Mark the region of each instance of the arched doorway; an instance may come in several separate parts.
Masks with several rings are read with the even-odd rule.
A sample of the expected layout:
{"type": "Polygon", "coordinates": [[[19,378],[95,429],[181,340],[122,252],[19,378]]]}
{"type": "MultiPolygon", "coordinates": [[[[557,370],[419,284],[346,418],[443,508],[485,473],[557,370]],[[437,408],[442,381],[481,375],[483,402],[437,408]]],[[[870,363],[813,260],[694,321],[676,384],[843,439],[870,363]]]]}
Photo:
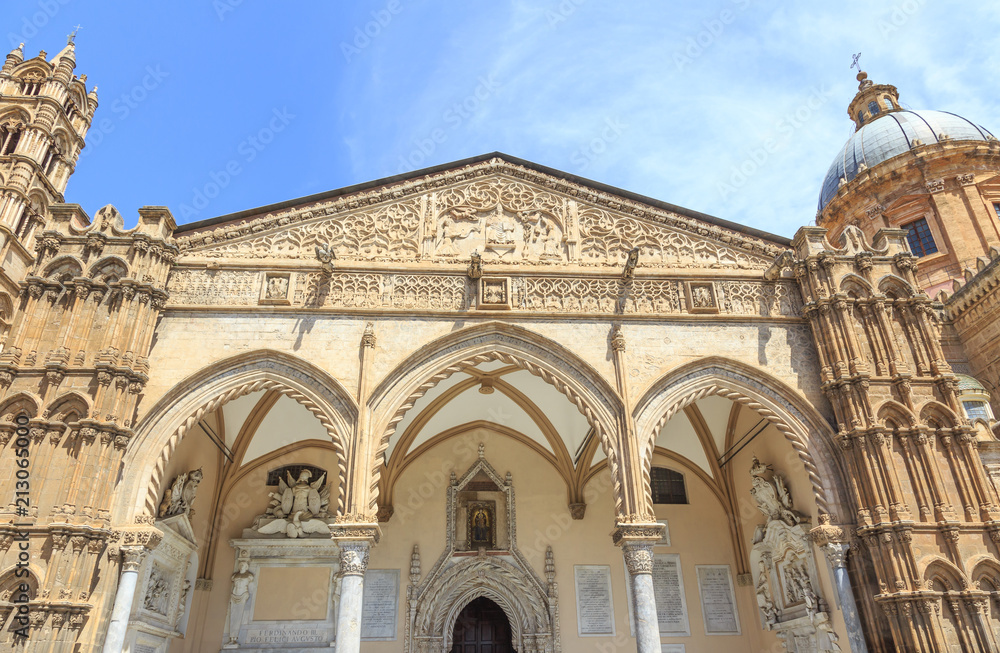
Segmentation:
{"type": "Polygon", "coordinates": [[[511,645],[512,640],[510,625],[505,613],[497,604],[485,597],[480,597],[470,602],[459,614],[454,626],[452,653],[515,653],[511,645]]]}

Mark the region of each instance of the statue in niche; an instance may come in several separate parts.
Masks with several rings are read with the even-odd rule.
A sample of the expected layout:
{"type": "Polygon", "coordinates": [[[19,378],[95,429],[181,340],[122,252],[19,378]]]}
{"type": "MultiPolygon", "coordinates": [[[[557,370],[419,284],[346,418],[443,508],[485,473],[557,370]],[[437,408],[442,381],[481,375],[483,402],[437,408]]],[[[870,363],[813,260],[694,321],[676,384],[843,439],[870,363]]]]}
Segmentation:
{"type": "Polygon", "coordinates": [[[256,529],[260,534],[271,534],[282,533],[291,538],[303,537],[307,534],[316,533],[330,534],[329,527],[325,520],[329,518],[329,500],[330,488],[324,486],[326,475],[322,474],[317,481],[310,483],[312,472],[305,468],[300,473],[297,481],[293,480],[290,473],[286,474],[287,481],[279,479],[277,492],[268,493],[272,499],[265,515],[274,519],[256,529]]]}
{"type": "Polygon", "coordinates": [[[199,469],[178,475],[166,491],[158,509],[158,517],[164,518],[182,514],[194,515],[192,505],[196,495],[198,486],[203,479],[203,473],[200,467],[199,469]]]}
{"type": "Polygon", "coordinates": [[[249,564],[246,559],[239,559],[238,570],[231,577],[233,585],[230,602],[230,613],[229,644],[238,644],[239,628],[242,623],[245,605],[250,596],[249,588],[255,578],[254,574],[249,571],[249,564]]]}
{"type": "Polygon", "coordinates": [[[469,522],[468,526],[469,544],[469,549],[480,548],[494,548],[493,535],[493,519],[492,512],[486,504],[482,503],[470,504],[468,510],[468,518],[469,522]]]}
{"type": "Polygon", "coordinates": [[[768,482],[763,475],[773,468],[769,465],[763,464],[754,456],[750,472],[752,476],[752,485],[751,492],[759,509],[769,521],[776,519],[783,521],[790,526],[794,526],[800,521],[798,517],[792,510],[792,500],[782,477],[777,474],[773,474],[773,482],[768,482]]]}

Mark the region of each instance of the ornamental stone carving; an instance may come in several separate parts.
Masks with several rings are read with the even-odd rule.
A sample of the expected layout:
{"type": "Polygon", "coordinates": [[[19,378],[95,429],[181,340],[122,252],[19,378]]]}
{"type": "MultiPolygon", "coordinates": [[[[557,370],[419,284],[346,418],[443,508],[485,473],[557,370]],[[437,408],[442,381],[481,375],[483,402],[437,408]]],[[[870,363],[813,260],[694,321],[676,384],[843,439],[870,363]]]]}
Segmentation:
{"type": "Polygon", "coordinates": [[[819,592],[819,580],[808,523],[803,516],[792,510],[792,498],[781,476],[773,472],[771,465],[763,464],[754,456],[750,472],[752,479],[751,493],[766,521],[756,528],[750,557],[751,567],[754,571],[754,587],[762,627],[775,632],[787,651],[840,651],[830,618],[828,604],[819,592]]]}
{"type": "Polygon", "coordinates": [[[165,492],[158,510],[158,516],[164,518],[182,514],[192,514],[192,504],[196,497],[198,487],[203,477],[201,468],[178,475],[165,492]]]}
{"type": "Polygon", "coordinates": [[[278,491],[269,493],[270,503],[265,514],[256,518],[251,530],[262,535],[272,535],[279,534],[291,538],[307,537],[312,535],[329,536],[331,532],[329,524],[332,520],[329,511],[330,489],[326,481],[326,472],[321,473],[318,479],[311,481],[313,472],[308,469],[300,469],[297,480],[292,477],[291,471],[286,471],[285,478],[278,477],[278,491]]]}

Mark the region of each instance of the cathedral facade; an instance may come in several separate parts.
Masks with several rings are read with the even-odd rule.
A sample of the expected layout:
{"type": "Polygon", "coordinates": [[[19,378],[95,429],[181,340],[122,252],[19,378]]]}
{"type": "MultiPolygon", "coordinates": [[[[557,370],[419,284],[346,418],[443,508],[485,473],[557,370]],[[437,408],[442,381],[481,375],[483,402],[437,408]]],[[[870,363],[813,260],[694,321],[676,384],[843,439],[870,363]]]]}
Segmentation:
{"type": "Polygon", "coordinates": [[[62,197],[99,102],[76,69],[73,43],[54,57],[12,51],[0,72],[0,564],[0,643],[11,651],[142,653],[221,651],[468,653],[596,651],[995,651],[1000,643],[1000,428],[996,422],[1000,359],[1000,142],[985,128],[948,112],[904,110],[895,89],[862,75],[848,113],[858,126],[823,182],[815,225],[780,237],[497,153],[180,226],[166,207],[144,206],[133,229],[110,204],[91,216],[62,197]]]}

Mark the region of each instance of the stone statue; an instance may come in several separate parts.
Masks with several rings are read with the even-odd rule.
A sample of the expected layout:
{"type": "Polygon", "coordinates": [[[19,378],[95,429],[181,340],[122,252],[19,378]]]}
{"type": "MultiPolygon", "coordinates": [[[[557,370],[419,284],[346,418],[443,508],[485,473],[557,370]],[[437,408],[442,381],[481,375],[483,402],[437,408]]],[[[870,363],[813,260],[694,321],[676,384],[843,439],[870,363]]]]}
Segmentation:
{"type": "Polygon", "coordinates": [[[182,583],[182,588],[180,593],[178,610],[174,625],[175,629],[180,623],[183,618],[187,605],[187,599],[191,589],[191,581],[186,579],[182,583]]]}
{"type": "Polygon", "coordinates": [[[230,603],[230,615],[229,644],[238,644],[239,629],[243,619],[243,614],[246,603],[250,596],[249,589],[255,579],[255,575],[249,571],[249,565],[246,559],[239,559],[238,570],[231,577],[233,585],[230,603]]]}
{"type": "Polygon", "coordinates": [[[335,254],[331,245],[325,244],[315,246],[315,255],[322,265],[324,273],[328,274],[332,274],[334,267],[335,254]]]}
{"type": "Polygon", "coordinates": [[[199,469],[178,475],[165,493],[158,509],[158,517],[163,518],[170,517],[180,514],[186,514],[193,515],[192,503],[195,499],[198,487],[203,478],[203,473],[200,467],[199,469]]]}
{"type": "Polygon", "coordinates": [[[308,470],[301,470],[297,481],[293,481],[290,473],[287,473],[287,484],[284,479],[279,479],[278,491],[270,493],[271,501],[266,514],[272,520],[256,528],[260,534],[274,534],[283,532],[290,538],[302,537],[307,534],[316,533],[330,534],[329,526],[324,520],[329,518],[329,487],[324,487],[325,473],[316,481],[309,483],[312,473],[308,470]]]}
{"type": "Polygon", "coordinates": [[[790,526],[794,526],[800,521],[798,517],[792,510],[792,500],[782,477],[777,474],[773,474],[773,482],[769,482],[764,478],[764,474],[772,469],[770,465],[761,464],[755,455],[750,472],[752,476],[752,485],[751,492],[757,504],[758,508],[769,520],[780,519],[790,526]]]}

